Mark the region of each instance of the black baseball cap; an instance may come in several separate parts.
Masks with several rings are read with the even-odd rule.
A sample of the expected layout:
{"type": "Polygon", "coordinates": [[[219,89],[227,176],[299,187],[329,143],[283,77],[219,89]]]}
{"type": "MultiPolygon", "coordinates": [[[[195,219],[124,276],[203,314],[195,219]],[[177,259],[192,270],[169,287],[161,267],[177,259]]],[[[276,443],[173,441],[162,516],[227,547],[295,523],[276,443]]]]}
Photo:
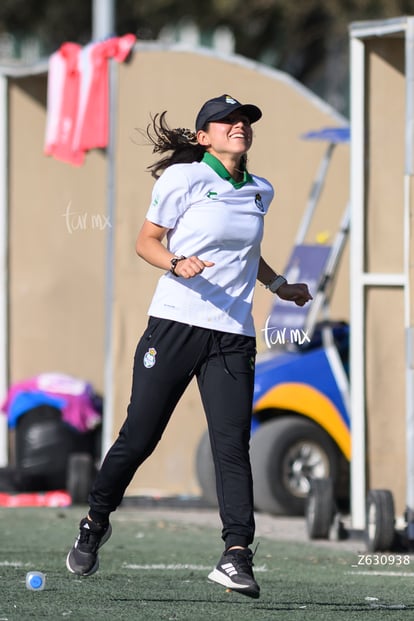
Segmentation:
{"type": "Polygon", "coordinates": [[[261,110],[256,106],[252,104],[243,104],[238,101],[229,95],[223,94],[225,95],[208,100],[202,107],[197,115],[195,127],[197,131],[201,130],[209,122],[223,119],[233,112],[237,110],[245,114],[251,123],[258,121],[261,118],[262,114],[261,110]]]}

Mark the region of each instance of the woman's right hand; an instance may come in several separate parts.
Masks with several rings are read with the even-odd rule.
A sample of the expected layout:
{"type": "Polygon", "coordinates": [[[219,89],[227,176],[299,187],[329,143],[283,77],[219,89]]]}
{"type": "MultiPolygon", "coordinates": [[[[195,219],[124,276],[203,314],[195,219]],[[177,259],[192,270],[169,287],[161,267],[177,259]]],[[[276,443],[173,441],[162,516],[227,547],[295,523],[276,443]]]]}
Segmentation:
{"type": "Polygon", "coordinates": [[[189,279],[202,273],[205,268],[211,267],[215,265],[214,262],[202,260],[196,256],[192,256],[177,262],[175,269],[175,274],[180,277],[187,279],[189,279]]]}

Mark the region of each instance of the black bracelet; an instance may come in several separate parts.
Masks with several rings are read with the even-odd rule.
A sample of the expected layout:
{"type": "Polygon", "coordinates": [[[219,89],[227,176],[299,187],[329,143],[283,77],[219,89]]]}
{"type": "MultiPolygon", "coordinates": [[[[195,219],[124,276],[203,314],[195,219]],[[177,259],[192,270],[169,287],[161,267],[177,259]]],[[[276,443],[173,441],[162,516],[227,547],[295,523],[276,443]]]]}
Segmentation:
{"type": "Polygon", "coordinates": [[[172,258],[170,262],[171,263],[170,272],[176,277],[180,277],[178,276],[180,275],[175,272],[176,266],[178,262],[183,260],[187,258],[186,257],[182,255],[183,256],[176,257],[176,256],[172,258]]]}

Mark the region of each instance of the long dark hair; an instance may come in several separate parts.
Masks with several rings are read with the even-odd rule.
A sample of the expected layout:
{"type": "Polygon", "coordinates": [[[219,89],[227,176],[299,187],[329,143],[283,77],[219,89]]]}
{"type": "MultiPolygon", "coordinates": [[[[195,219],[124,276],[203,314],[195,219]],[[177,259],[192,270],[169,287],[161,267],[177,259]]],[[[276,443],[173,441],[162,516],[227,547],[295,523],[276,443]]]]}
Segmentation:
{"type": "Polygon", "coordinates": [[[166,115],[166,111],[155,114],[151,119],[151,123],[147,126],[145,134],[153,146],[153,153],[171,153],[147,167],[153,177],[158,178],[167,167],[177,163],[191,163],[195,161],[201,161],[205,152],[205,148],[197,142],[196,134],[189,129],[181,128],[170,129],[165,119],[166,115]]]}
{"type": "MultiPolygon", "coordinates": [[[[171,129],[168,125],[165,119],[167,111],[151,116],[151,122],[143,133],[153,146],[153,153],[171,153],[146,168],[154,178],[158,179],[164,170],[173,164],[184,163],[200,162],[203,158],[206,148],[198,143],[196,133],[186,128],[179,128],[171,129]]],[[[243,154],[240,160],[240,170],[246,170],[247,164],[247,155],[243,154]]],[[[204,129],[208,130],[208,123],[204,129]]]]}

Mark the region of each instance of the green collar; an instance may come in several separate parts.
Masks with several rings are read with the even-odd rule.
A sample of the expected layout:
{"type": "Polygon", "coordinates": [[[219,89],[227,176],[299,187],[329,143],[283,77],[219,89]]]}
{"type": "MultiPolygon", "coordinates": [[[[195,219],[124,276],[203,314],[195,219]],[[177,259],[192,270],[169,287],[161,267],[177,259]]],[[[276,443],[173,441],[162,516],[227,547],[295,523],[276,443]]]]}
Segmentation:
{"type": "Polygon", "coordinates": [[[247,183],[251,183],[253,181],[252,177],[247,170],[243,170],[243,179],[238,182],[233,179],[228,171],[222,163],[214,156],[208,152],[205,152],[202,161],[208,165],[222,178],[228,181],[232,184],[235,189],[238,189],[242,187],[247,183]]]}

